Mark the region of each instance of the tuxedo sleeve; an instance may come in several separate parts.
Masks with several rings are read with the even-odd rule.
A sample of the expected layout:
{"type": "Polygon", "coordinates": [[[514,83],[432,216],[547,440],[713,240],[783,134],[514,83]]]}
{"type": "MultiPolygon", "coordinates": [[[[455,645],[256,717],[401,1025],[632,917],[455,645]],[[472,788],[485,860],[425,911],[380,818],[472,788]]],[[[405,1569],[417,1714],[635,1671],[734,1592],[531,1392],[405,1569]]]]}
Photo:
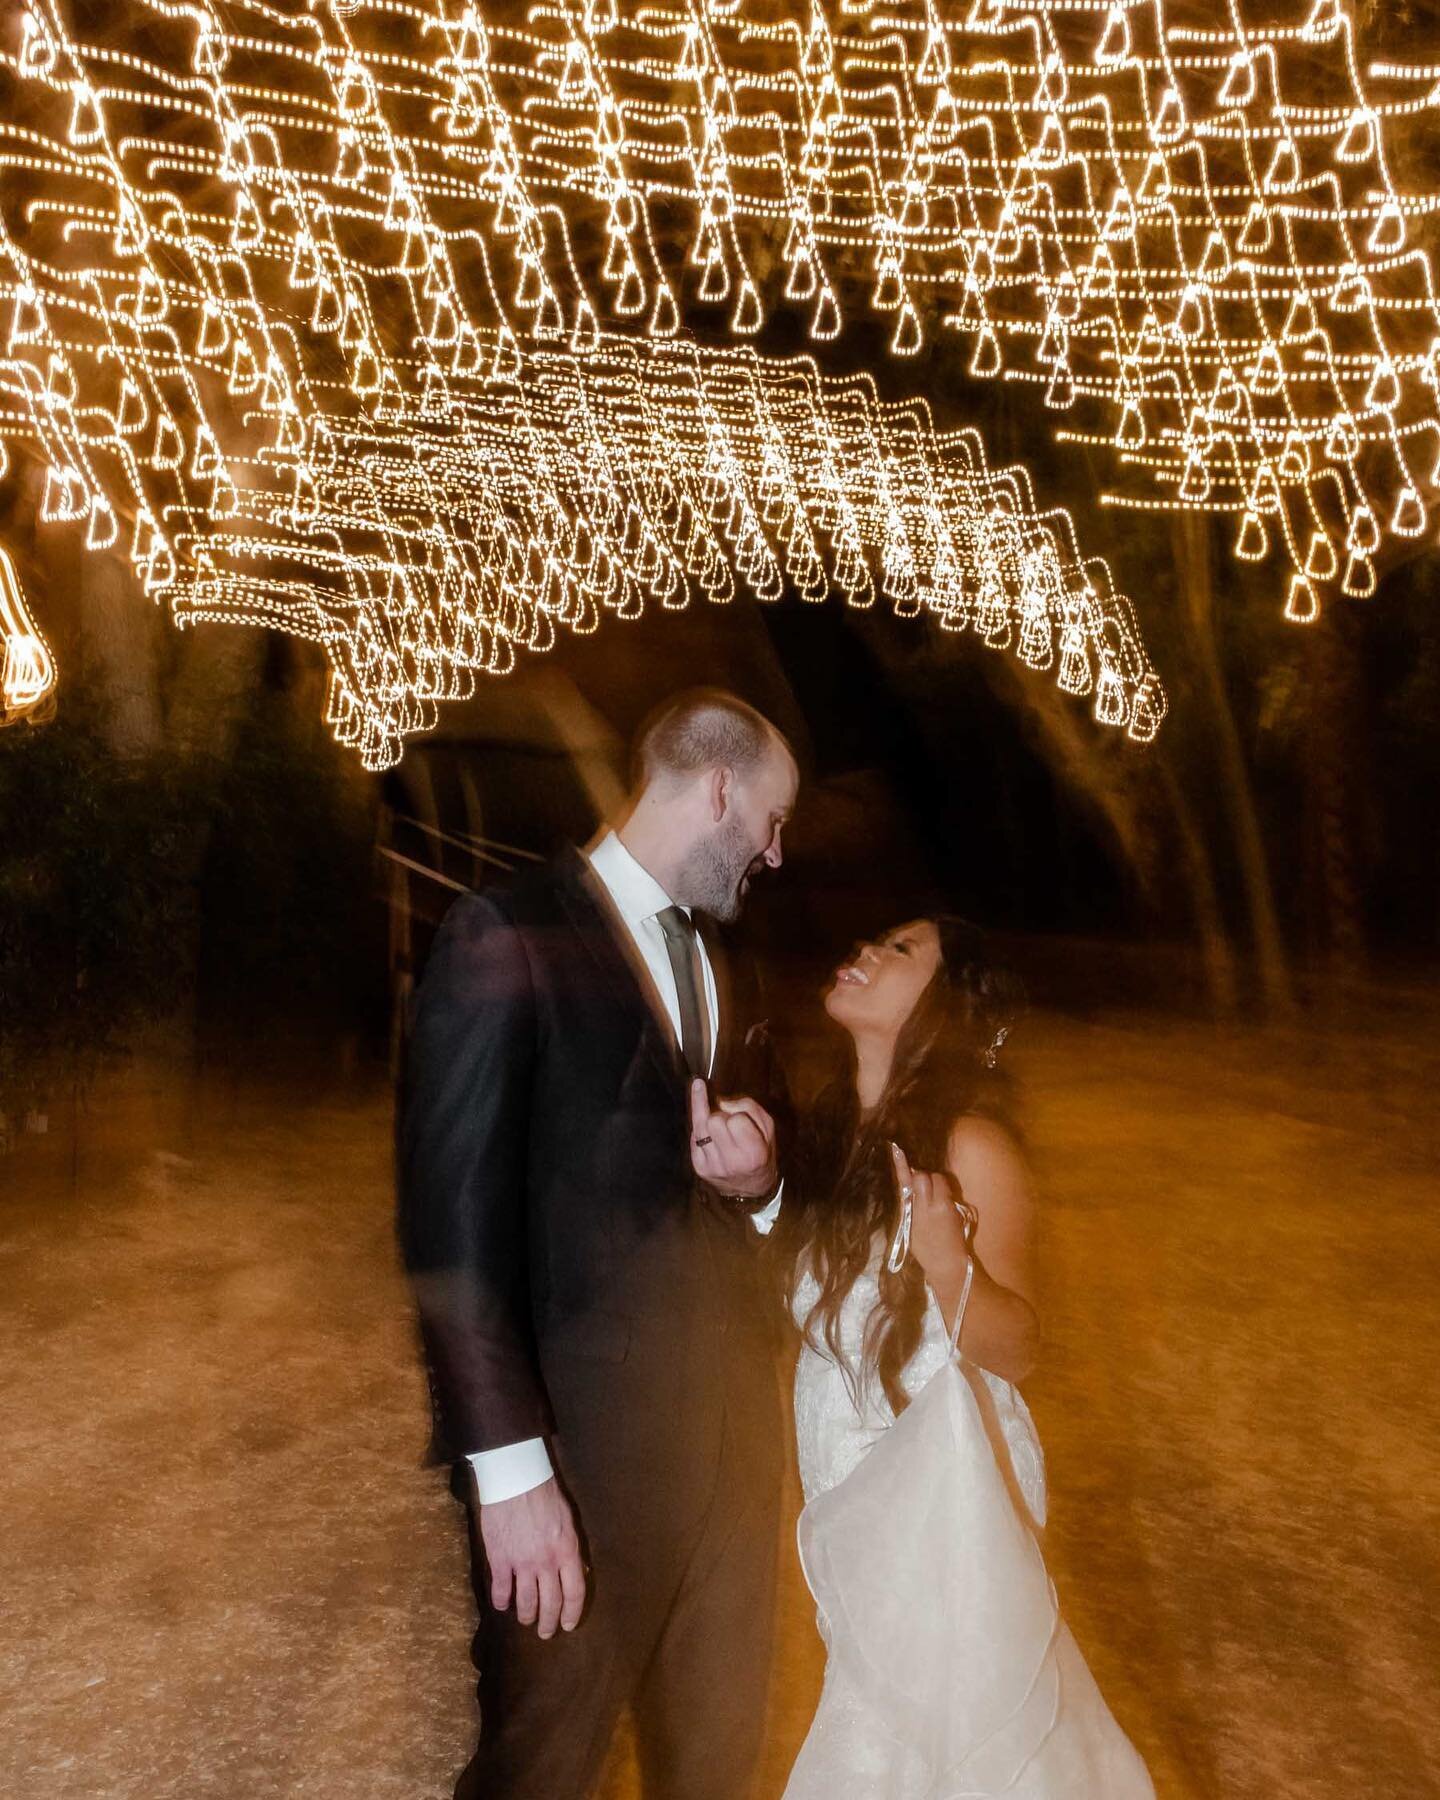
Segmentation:
{"type": "Polygon", "coordinates": [[[431,1378],[443,1455],[451,1460],[546,1434],[552,1422],[534,1351],[527,1252],[526,1170],[536,1038],[534,995],[524,944],[495,899],[467,894],[452,906],[437,935],[416,1002],[402,1101],[398,1153],[399,1233],[403,1258],[413,1283],[431,1378]]]}

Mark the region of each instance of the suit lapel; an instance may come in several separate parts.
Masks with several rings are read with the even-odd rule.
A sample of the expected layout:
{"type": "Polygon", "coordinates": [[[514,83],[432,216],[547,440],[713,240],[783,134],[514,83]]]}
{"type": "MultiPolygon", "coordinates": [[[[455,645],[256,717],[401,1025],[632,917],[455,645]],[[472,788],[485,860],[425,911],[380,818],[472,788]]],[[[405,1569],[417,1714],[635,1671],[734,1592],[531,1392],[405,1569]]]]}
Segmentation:
{"type": "Polygon", "coordinates": [[[618,1006],[636,1014],[644,1048],[667,1083],[684,1085],[688,1078],[681,1052],[651,979],[605,887],[581,852],[571,847],[557,861],[557,891],[567,916],[611,991],[618,1006]]]}

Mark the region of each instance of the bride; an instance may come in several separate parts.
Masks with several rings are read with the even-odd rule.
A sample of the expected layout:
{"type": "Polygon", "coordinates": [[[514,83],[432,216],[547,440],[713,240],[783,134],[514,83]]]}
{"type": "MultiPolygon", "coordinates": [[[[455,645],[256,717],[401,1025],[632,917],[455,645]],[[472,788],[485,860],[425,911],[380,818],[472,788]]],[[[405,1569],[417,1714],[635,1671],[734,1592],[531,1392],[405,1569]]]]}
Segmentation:
{"type": "Polygon", "coordinates": [[[853,1042],[847,1073],[822,1093],[808,1119],[774,1239],[803,1341],[794,1382],[797,1437],[805,1501],[798,1542],[829,1655],[820,1706],[785,1789],[785,1800],[948,1800],[1004,1794],[1016,1800],[1152,1800],[1145,1767],[1111,1715],[1059,1613],[1038,1543],[1045,1512],[1045,1467],[1032,1419],[1016,1385],[1032,1368],[1039,1336],[1035,1294],[1034,1208],[1000,1055],[1014,1011],[1014,987],[974,926],[943,916],[899,926],[837,971],[823,1004],[853,1042]]]}

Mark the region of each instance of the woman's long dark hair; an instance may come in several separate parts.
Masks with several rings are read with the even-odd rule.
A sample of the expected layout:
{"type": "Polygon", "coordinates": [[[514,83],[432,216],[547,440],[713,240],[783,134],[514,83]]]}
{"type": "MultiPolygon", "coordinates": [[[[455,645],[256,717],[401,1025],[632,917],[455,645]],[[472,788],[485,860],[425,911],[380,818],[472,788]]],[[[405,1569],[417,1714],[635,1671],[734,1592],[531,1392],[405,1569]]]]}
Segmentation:
{"type": "MultiPolygon", "coordinates": [[[[854,1381],[840,1347],[840,1312],[852,1285],[870,1266],[877,1234],[888,1244],[898,1226],[899,1206],[889,1145],[898,1142],[915,1168],[942,1169],[955,1123],[967,1113],[993,1117],[1015,1130],[1013,1088],[999,1050],[1021,1006],[1021,990],[1013,973],[995,958],[982,932],[963,918],[931,915],[940,941],[940,964],[899,1033],[887,1085],[876,1108],[862,1116],[858,1102],[854,1049],[848,1040],[842,1066],[800,1121],[793,1176],[773,1239],[792,1301],[800,1276],[808,1267],[821,1289],[803,1329],[813,1345],[824,1346],[854,1381]]],[[[867,1328],[859,1380],[877,1377],[896,1416],[908,1404],[899,1376],[920,1343],[926,1302],[924,1276],[911,1256],[897,1275],[881,1264],[878,1304],[867,1328]]]]}

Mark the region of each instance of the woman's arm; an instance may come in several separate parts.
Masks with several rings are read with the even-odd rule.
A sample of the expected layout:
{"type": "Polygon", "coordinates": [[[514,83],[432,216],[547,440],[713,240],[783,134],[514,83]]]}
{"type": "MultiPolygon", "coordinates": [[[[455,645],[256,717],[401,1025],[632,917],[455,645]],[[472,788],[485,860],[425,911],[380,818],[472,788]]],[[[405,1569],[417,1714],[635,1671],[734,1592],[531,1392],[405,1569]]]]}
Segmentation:
{"type": "Polygon", "coordinates": [[[947,1170],[910,1172],[897,1158],[897,1176],[913,1188],[912,1246],[948,1325],[952,1325],[963,1288],[968,1260],[962,1223],[952,1199],[962,1196],[976,1212],[978,1223],[973,1244],[974,1276],[961,1334],[961,1345],[969,1359],[1002,1378],[1019,1383],[1034,1367],[1039,1341],[1035,1262],[1036,1213],[1028,1170],[1013,1137],[995,1121],[973,1116],[958,1121],[947,1148],[947,1170]]]}

